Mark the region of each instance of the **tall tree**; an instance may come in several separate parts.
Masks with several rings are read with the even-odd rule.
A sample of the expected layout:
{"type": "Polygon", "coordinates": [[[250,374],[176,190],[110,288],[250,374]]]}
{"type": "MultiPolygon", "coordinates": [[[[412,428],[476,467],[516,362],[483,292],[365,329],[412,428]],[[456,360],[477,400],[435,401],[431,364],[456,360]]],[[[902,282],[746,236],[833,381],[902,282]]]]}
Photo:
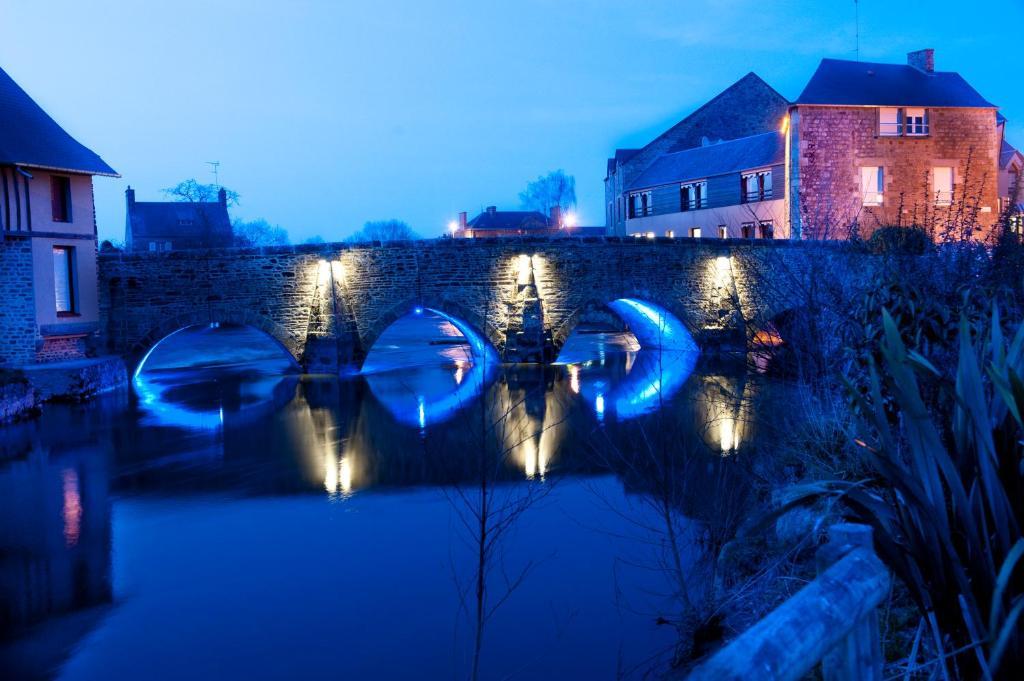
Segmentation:
{"type": "Polygon", "coordinates": [[[347,239],[351,242],[412,240],[420,237],[406,222],[395,219],[377,221],[367,221],[362,228],[347,239]]]}
{"type": "Polygon", "coordinates": [[[524,210],[535,210],[548,215],[553,207],[558,207],[563,211],[576,206],[575,178],[571,175],[567,175],[563,170],[558,169],[529,182],[525,190],[519,194],[521,204],[524,210]]]}
{"type": "MultiPolygon", "coordinates": [[[[180,182],[176,185],[162,190],[164,194],[176,201],[190,202],[195,203],[216,201],[221,187],[214,184],[201,184],[193,178],[180,182]]],[[[239,205],[239,193],[224,187],[228,206],[239,205]]]]}

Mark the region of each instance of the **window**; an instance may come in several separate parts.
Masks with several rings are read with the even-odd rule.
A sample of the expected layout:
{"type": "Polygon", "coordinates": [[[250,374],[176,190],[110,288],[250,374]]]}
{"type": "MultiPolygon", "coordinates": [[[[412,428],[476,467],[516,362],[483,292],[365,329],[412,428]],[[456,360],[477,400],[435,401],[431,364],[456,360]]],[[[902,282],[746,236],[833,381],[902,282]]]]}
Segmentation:
{"type": "Polygon", "coordinates": [[[746,222],[741,224],[741,237],[747,239],[754,238],[754,222],[746,222]]]}
{"type": "Polygon", "coordinates": [[[645,191],[636,193],[630,195],[629,202],[629,218],[634,218],[653,215],[652,195],[651,191],[645,191]]]}
{"type": "Polygon", "coordinates": [[[690,229],[690,236],[693,238],[701,238],[702,234],[702,231],[700,227],[694,227],[690,229]]]}
{"type": "Polygon", "coordinates": [[[54,270],[55,309],[58,316],[76,314],[77,308],[75,299],[74,264],[74,248],[65,246],[54,246],[52,250],[54,270]]]}
{"type": "Polygon", "coordinates": [[[773,191],[772,186],[772,174],[770,170],[751,173],[741,175],[741,202],[746,203],[765,200],[772,198],[773,191]]]}
{"type": "Polygon", "coordinates": [[[183,219],[178,219],[178,225],[181,226],[189,226],[193,225],[193,221],[194,220],[185,218],[183,219]]]}
{"type": "Polygon", "coordinates": [[[758,238],[769,239],[774,238],[774,228],[772,220],[761,220],[758,225],[758,238]]]}
{"type": "Polygon", "coordinates": [[[1024,233],[1024,222],[1020,213],[1014,213],[1008,217],[1008,231],[1011,233],[1019,236],[1024,233]]]}
{"type": "Polygon", "coordinates": [[[935,194],[935,205],[940,206],[948,206],[952,204],[953,184],[953,168],[949,167],[933,167],[933,186],[935,194]]]}
{"type": "Polygon", "coordinates": [[[879,109],[879,136],[898,136],[902,134],[901,115],[901,109],[892,107],[884,107],[879,109]]]}
{"type": "Polygon", "coordinates": [[[164,243],[164,250],[168,251],[172,250],[172,242],[168,241],[164,243]]]}
{"type": "Polygon", "coordinates": [[[874,166],[866,166],[860,168],[861,176],[861,186],[862,202],[864,206],[881,206],[883,203],[884,185],[884,172],[882,167],[874,166]]]}
{"type": "Polygon", "coordinates": [[[681,185],[680,192],[680,210],[683,211],[699,209],[707,207],[707,181],[700,181],[681,185]]]}
{"type": "Polygon", "coordinates": [[[907,108],[905,111],[905,135],[910,136],[921,136],[928,135],[928,125],[927,110],[922,108],[907,108]]]}
{"type": "Polygon", "coordinates": [[[54,222],[68,223],[72,221],[70,178],[65,176],[51,176],[51,190],[52,218],[54,222]]]}
{"type": "Polygon", "coordinates": [[[726,225],[719,225],[718,230],[719,238],[728,238],[728,230],[726,225]]]}
{"type": "Polygon", "coordinates": [[[674,230],[667,230],[665,236],[669,238],[674,238],[675,234],[674,230]]]}
{"type": "Polygon", "coordinates": [[[927,136],[929,132],[928,110],[924,108],[911,108],[881,107],[879,111],[879,136],[927,136]]]}
{"type": "Polygon", "coordinates": [[[157,242],[155,242],[151,241],[150,243],[149,241],[149,250],[152,251],[156,251],[158,247],[158,246],[157,242]]]}

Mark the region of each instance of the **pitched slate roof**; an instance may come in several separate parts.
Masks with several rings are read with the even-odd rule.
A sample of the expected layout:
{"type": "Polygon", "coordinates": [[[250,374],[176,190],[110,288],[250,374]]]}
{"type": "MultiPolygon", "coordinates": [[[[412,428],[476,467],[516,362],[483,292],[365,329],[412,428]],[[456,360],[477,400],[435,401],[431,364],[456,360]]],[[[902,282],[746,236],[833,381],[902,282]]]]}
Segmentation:
{"type": "Polygon", "coordinates": [[[4,70],[0,68],[0,163],[101,175],[117,176],[116,172],[95,153],[78,142],[59,126],[4,70]]]}
{"type": "Polygon", "coordinates": [[[128,215],[133,239],[203,239],[211,236],[215,238],[227,237],[230,241],[232,230],[229,217],[225,205],[219,202],[136,202],[128,207],[128,215]]]}
{"type": "Polygon", "coordinates": [[[999,166],[1001,169],[1007,166],[1018,152],[1019,151],[1003,139],[1001,143],[1000,156],[1000,161],[999,166]]]}
{"type": "Polygon", "coordinates": [[[607,166],[607,173],[611,174],[615,169],[619,165],[627,162],[641,150],[639,149],[616,149],[614,157],[608,159],[607,166]]]}
{"type": "Polygon", "coordinates": [[[994,108],[993,104],[987,101],[956,72],[927,72],[909,65],[876,63],[831,59],[823,59],[795,104],[889,106],[973,107],[994,108]]]}
{"type": "Polygon", "coordinates": [[[535,230],[548,228],[548,220],[543,214],[537,211],[495,211],[483,211],[467,223],[467,228],[475,230],[535,230]]]}
{"type": "Polygon", "coordinates": [[[627,189],[639,189],[753,169],[783,163],[785,151],[785,135],[775,131],[666,154],[660,157],[631,183],[627,189]]]}

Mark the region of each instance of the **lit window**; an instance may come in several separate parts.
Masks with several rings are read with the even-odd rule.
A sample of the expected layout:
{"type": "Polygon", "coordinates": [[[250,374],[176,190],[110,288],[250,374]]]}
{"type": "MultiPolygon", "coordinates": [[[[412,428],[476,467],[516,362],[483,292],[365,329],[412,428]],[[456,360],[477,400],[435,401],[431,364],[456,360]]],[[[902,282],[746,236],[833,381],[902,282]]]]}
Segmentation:
{"type": "Polygon", "coordinates": [[[76,313],[74,270],[74,247],[54,246],[52,250],[54,270],[55,308],[58,315],[71,315],[76,313]]]}
{"type": "Polygon", "coordinates": [[[909,136],[919,136],[928,135],[928,123],[927,110],[923,108],[907,108],[904,115],[905,121],[905,134],[909,136]]]}
{"type": "Polygon", "coordinates": [[[893,107],[884,107],[879,109],[879,136],[898,136],[902,134],[901,117],[901,109],[893,107]]]}
{"type": "Polygon", "coordinates": [[[1014,213],[1008,217],[1007,227],[1009,232],[1018,236],[1024,233],[1024,222],[1020,213],[1014,213]]]}
{"type": "Polygon", "coordinates": [[[51,176],[51,192],[52,218],[54,222],[58,222],[67,223],[72,222],[70,178],[65,176],[51,176]]]}
{"type": "Polygon", "coordinates": [[[690,236],[693,238],[701,238],[701,228],[699,227],[694,227],[690,229],[690,236]]]}
{"type": "Polygon", "coordinates": [[[935,204],[938,206],[951,206],[953,189],[953,169],[950,167],[933,167],[933,184],[935,195],[935,204]]]}
{"type": "Polygon", "coordinates": [[[741,202],[746,203],[771,199],[773,194],[772,179],[772,175],[771,170],[745,174],[741,174],[741,202]]]}
{"type": "Polygon", "coordinates": [[[149,250],[151,251],[155,251],[159,248],[157,242],[151,242],[153,241],[149,242],[149,250]]]}
{"type": "Polygon", "coordinates": [[[680,210],[683,211],[699,209],[707,207],[707,181],[701,181],[681,185],[680,192],[680,210]]]}
{"type": "Polygon", "coordinates": [[[719,238],[728,238],[728,230],[726,225],[719,225],[718,230],[719,238]]]}
{"type": "Polygon", "coordinates": [[[653,231],[649,231],[646,233],[646,237],[649,239],[653,239],[655,238],[655,234],[653,231]]]}
{"type": "Polygon", "coordinates": [[[741,236],[746,239],[750,239],[755,237],[754,230],[754,222],[746,222],[741,224],[741,236]]]}
{"type": "Polygon", "coordinates": [[[674,238],[675,234],[674,230],[667,230],[666,233],[666,237],[670,238],[674,238]]]}
{"type": "Polygon", "coordinates": [[[874,166],[866,166],[860,168],[861,176],[861,187],[862,201],[864,206],[881,206],[883,203],[884,185],[884,171],[882,167],[874,166]]]}
{"type": "Polygon", "coordinates": [[[164,250],[168,251],[172,250],[172,242],[168,241],[164,243],[164,250]]]}
{"type": "Polygon", "coordinates": [[[758,227],[758,238],[770,239],[774,238],[774,226],[772,220],[764,220],[759,222],[758,227]]]}

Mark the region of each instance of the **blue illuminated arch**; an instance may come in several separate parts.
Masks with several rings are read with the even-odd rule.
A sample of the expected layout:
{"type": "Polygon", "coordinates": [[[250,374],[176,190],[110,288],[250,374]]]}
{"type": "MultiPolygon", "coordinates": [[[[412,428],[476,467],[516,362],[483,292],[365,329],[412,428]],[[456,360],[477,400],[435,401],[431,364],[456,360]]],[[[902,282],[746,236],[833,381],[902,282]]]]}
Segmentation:
{"type": "MultiPolygon", "coordinates": [[[[455,316],[433,307],[414,306],[410,313],[419,315],[426,311],[441,317],[453,325],[463,336],[470,349],[472,362],[462,370],[461,379],[456,381],[454,387],[448,385],[416,386],[409,383],[402,372],[381,372],[372,367],[365,367],[363,372],[371,391],[397,420],[404,424],[424,429],[429,426],[447,421],[460,410],[478,397],[493,378],[500,360],[492,344],[470,324],[455,316]]],[[[448,369],[437,368],[438,373],[446,373],[448,369]]]]}
{"type": "Polygon", "coordinates": [[[689,331],[677,316],[660,306],[634,298],[620,298],[607,305],[626,323],[639,342],[642,348],[657,348],[689,352],[697,351],[698,347],[689,331]]]}

